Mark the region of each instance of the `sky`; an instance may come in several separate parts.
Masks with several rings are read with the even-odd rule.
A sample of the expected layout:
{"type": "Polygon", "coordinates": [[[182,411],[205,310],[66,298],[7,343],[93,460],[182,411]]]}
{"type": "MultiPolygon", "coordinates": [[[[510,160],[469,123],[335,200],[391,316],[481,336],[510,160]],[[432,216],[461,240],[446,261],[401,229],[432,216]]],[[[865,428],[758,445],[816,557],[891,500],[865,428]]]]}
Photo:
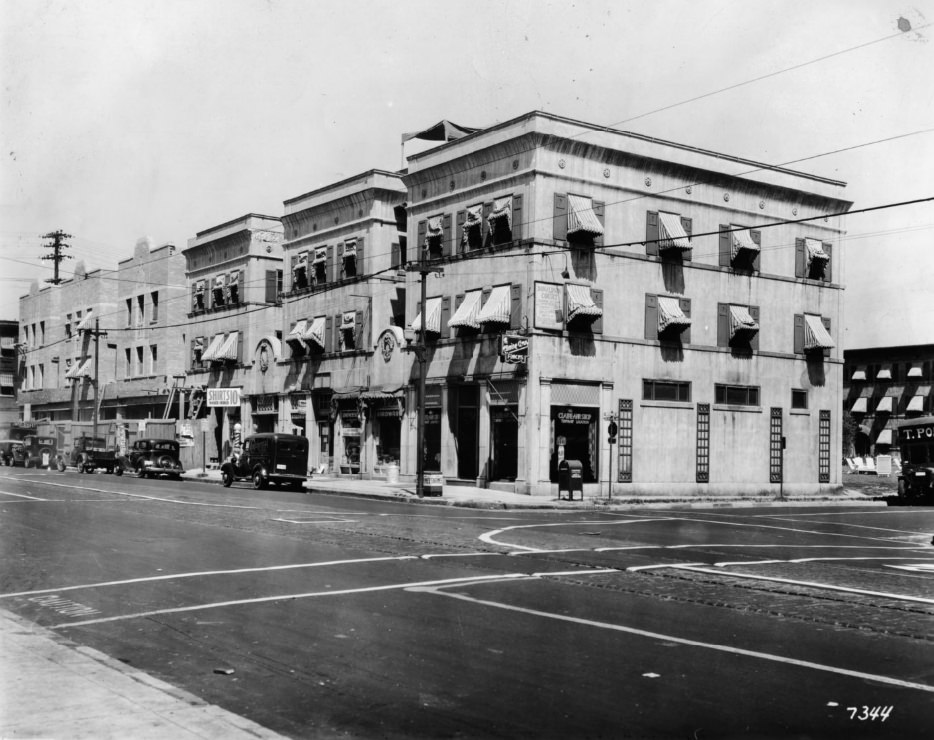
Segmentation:
{"type": "MultiPolygon", "coordinates": [[[[0,318],[17,319],[18,297],[52,274],[41,235],[60,229],[72,235],[63,274],[67,277],[80,259],[88,269],[114,269],[142,237],[183,247],[198,232],[249,213],[282,216],[283,201],[372,168],[402,168],[400,135],[446,119],[480,128],[536,110],[656,137],[844,181],[855,210],[934,196],[934,0],[900,3],[887,0],[472,0],[468,2],[423,0],[0,0],[0,152],[0,318]]],[[[934,201],[849,215],[842,244],[846,348],[934,343],[934,201]]]]}

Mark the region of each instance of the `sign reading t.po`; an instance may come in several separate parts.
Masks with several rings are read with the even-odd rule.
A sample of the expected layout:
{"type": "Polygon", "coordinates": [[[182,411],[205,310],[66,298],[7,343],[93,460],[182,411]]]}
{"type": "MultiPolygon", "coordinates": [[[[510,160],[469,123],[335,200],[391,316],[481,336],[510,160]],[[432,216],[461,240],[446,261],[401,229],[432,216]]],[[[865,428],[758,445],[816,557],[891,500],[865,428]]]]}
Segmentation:
{"type": "Polygon", "coordinates": [[[241,402],[240,396],[241,388],[206,388],[206,397],[208,407],[239,407],[241,402]]]}

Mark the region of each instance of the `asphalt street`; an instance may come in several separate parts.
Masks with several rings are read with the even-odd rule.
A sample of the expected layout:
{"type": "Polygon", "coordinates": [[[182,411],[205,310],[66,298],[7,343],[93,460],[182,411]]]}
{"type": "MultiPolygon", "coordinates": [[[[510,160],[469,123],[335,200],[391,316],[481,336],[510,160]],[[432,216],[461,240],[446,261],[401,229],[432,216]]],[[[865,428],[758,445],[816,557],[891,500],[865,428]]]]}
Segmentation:
{"type": "Polygon", "coordinates": [[[282,734],[294,737],[923,737],[934,718],[934,546],[934,510],[920,508],[792,507],[602,511],[481,510],[215,485],[4,469],[0,477],[0,608],[282,734]]]}

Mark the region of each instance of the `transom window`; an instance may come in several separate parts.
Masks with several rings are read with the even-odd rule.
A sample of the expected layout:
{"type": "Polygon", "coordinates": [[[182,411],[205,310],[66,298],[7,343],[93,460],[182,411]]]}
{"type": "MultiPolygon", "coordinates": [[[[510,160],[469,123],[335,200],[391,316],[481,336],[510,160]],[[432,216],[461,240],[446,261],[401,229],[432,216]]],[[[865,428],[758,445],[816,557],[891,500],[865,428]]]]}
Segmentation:
{"type": "Polygon", "coordinates": [[[715,384],[715,403],[725,405],[759,406],[759,392],[760,390],[758,386],[750,386],[719,384],[715,384]]]}
{"type": "Polygon", "coordinates": [[[677,381],[665,380],[643,379],[643,400],[658,401],[691,402],[691,383],[688,381],[677,381]]]}

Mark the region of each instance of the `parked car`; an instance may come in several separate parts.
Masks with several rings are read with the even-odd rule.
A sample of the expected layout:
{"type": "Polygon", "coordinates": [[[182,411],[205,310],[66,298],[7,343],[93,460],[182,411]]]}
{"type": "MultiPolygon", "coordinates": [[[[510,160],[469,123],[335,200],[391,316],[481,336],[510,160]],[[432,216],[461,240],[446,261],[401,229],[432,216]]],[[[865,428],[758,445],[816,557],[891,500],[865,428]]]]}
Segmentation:
{"type": "Polygon", "coordinates": [[[223,486],[228,487],[236,480],[250,479],[255,489],[264,489],[271,483],[289,487],[293,490],[301,490],[307,477],[308,439],[301,436],[279,433],[263,433],[247,437],[244,442],[242,452],[225,461],[221,468],[223,486]]]}
{"type": "Polygon", "coordinates": [[[57,438],[34,435],[27,435],[23,441],[23,463],[26,468],[35,467],[43,467],[49,469],[58,465],[57,438]]]}
{"type": "Polygon", "coordinates": [[[122,468],[136,473],[138,477],[154,477],[163,476],[181,478],[184,469],[179,460],[179,443],[174,440],[148,438],[136,440],[125,456],[119,458],[118,463],[122,463],[122,468]]]}
{"type": "Polygon", "coordinates": [[[0,441],[0,464],[7,466],[12,466],[23,461],[23,444],[22,440],[4,439],[0,441]]]}
{"type": "Polygon", "coordinates": [[[105,469],[109,473],[123,474],[123,467],[117,464],[115,449],[108,449],[104,438],[81,435],[75,439],[72,449],[65,455],[59,458],[58,469],[63,472],[67,466],[77,467],[79,473],[89,473],[99,468],[105,469]]]}

